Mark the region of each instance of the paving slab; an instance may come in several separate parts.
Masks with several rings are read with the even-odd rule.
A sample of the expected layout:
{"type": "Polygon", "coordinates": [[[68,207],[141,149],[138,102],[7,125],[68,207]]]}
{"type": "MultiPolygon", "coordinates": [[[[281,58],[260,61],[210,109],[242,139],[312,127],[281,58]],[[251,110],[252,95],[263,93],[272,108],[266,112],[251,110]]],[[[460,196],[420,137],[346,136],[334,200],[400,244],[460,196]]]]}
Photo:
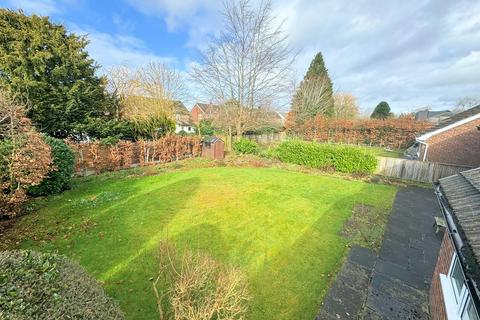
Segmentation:
{"type": "Polygon", "coordinates": [[[408,319],[417,320],[430,319],[428,305],[428,292],[442,238],[441,234],[435,234],[433,226],[435,216],[441,215],[433,190],[414,187],[400,188],[397,193],[392,212],[387,225],[383,243],[378,256],[374,251],[356,246],[352,248],[336,279],[324,300],[322,308],[315,320],[346,319],[362,319],[381,320],[408,319]]]}
{"type": "Polygon", "coordinates": [[[433,227],[434,217],[441,215],[433,190],[413,187],[399,189],[385,234],[381,250],[374,269],[363,314],[360,318],[367,319],[430,319],[428,307],[428,292],[441,242],[441,235],[436,235],[433,227]]]}

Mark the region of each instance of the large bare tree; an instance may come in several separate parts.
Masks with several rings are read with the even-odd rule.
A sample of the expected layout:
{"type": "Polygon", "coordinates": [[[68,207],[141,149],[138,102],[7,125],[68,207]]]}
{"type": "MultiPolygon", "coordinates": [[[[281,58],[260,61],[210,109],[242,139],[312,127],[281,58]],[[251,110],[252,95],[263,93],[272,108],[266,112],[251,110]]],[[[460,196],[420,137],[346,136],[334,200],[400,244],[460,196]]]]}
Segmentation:
{"type": "Polygon", "coordinates": [[[180,72],[160,62],[151,62],[146,65],[136,69],[132,69],[125,66],[120,66],[110,69],[108,76],[110,90],[118,97],[120,107],[117,113],[119,116],[123,115],[129,118],[144,118],[160,112],[172,116],[174,104],[176,100],[183,100],[186,95],[186,89],[185,82],[180,72]]]}
{"type": "Polygon", "coordinates": [[[203,90],[208,97],[221,105],[229,103],[228,110],[225,115],[230,118],[238,137],[242,135],[245,130],[265,109],[265,105],[273,105],[287,93],[290,82],[291,66],[295,56],[287,41],[287,37],[282,28],[282,24],[277,22],[272,12],[271,0],[262,1],[258,6],[254,6],[249,0],[224,1],[223,15],[224,23],[219,34],[208,42],[205,49],[202,53],[199,62],[192,67],[191,75],[193,79],[203,90]]]}
{"type": "Polygon", "coordinates": [[[334,107],[333,112],[334,112],[333,116],[338,119],[352,119],[358,117],[359,113],[359,108],[355,96],[349,93],[337,93],[333,95],[334,101],[334,107]]]}

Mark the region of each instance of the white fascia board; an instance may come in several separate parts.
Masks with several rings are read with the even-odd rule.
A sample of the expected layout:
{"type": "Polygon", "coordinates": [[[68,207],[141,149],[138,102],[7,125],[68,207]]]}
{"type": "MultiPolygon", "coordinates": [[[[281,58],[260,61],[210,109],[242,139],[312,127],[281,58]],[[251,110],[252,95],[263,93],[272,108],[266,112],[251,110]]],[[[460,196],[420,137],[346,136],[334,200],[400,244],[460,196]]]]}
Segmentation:
{"type": "Polygon", "coordinates": [[[478,119],[480,119],[480,113],[474,115],[464,119],[458,121],[447,126],[443,127],[431,132],[427,133],[416,138],[416,140],[420,142],[424,142],[428,139],[437,134],[447,131],[451,129],[469,122],[478,119]]]}

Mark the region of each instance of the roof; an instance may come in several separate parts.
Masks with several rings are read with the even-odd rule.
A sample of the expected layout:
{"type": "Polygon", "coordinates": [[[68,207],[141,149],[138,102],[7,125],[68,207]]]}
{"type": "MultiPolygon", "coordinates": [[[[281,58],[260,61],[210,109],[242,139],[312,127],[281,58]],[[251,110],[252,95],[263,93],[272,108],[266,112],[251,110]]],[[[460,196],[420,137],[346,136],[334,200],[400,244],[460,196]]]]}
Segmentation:
{"type": "Polygon", "coordinates": [[[442,192],[448,203],[458,226],[463,232],[463,238],[468,243],[472,250],[476,260],[477,264],[480,260],[480,168],[476,168],[455,175],[440,179],[439,182],[442,192]]]}
{"type": "Polygon", "coordinates": [[[480,105],[469,109],[462,112],[456,114],[440,122],[440,124],[434,127],[423,134],[416,139],[418,140],[424,141],[432,136],[438,133],[440,133],[478,118],[480,118],[480,105]]]}
{"type": "Polygon", "coordinates": [[[180,101],[174,101],[174,113],[177,114],[190,114],[190,113],[183,103],[180,101]]]}
{"type": "Polygon", "coordinates": [[[432,111],[428,110],[423,110],[416,112],[415,116],[415,120],[419,120],[419,121],[423,120],[427,120],[433,118],[442,116],[446,116],[447,117],[452,115],[452,113],[450,110],[432,111]]]}
{"type": "Polygon", "coordinates": [[[215,136],[206,136],[208,137],[204,137],[203,142],[208,143],[215,143],[219,141],[224,141],[219,138],[215,136]]]}
{"type": "Polygon", "coordinates": [[[210,113],[214,111],[220,107],[221,106],[217,105],[209,103],[210,104],[202,103],[197,103],[194,105],[196,105],[202,109],[202,111],[206,113],[210,113]]]}

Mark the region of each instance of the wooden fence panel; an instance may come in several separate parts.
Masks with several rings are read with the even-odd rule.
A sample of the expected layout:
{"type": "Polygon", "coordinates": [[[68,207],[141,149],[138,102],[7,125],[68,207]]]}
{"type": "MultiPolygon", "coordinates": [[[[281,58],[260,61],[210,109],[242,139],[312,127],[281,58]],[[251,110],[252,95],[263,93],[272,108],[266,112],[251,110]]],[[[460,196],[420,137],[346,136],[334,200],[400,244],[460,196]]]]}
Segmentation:
{"type": "Polygon", "coordinates": [[[276,133],[272,133],[256,135],[245,135],[244,137],[248,139],[256,142],[261,145],[269,145],[278,143],[286,140],[286,132],[280,132],[276,133]]]}
{"type": "Polygon", "coordinates": [[[386,176],[421,182],[432,183],[437,181],[441,178],[456,174],[472,168],[473,167],[446,164],[431,162],[425,162],[414,160],[402,159],[398,158],[378,157],[379,161],[377,169],[375,173],[386,176]]]}

